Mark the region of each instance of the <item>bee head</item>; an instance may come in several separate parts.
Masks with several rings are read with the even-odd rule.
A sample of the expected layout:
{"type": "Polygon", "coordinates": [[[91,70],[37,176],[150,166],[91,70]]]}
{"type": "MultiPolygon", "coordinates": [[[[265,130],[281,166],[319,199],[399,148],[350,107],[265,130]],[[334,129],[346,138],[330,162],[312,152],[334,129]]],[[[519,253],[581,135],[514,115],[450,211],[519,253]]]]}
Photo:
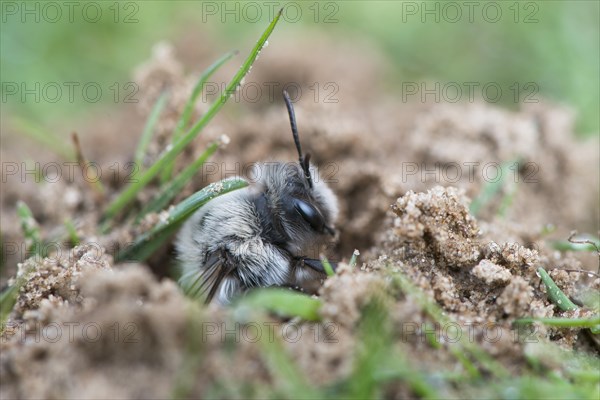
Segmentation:
{"type": "Polygon", "coordinates": [[[279,233],[277,241],[285,247],[293,254],[297,256],[306,256],[310,253],[313,257],[318,257],[318,248],[326,242],[326,237],[335,236],[333,225],[338,213],[337,199],[332,191],[319,176],[316,167],[309,165],[310,180],[306,178],[304,168],[295,162],[266,162],[255,165],[255,170],[260,176],[257,183],[257,194],[264,199],[265,208],[271,211],[263,214],[267,219],[261,222],[266,232],[279,233]]]}
{"type": "MultiPolygon", "coordinates": [[[[289,250],[295,255],[306,255],[307,248],[325,243],[325,236],[335,236],[335,231],[333,227],[338,211],[337,198],[325,182],[321,179],[315,166],[310,163],[310,156],[302,153],[293,107],[287,93],[283,93],[288,111],[294,140],[299,158],[299,162],[267,162],[256,165],[255,171],[258,175],[258,191],[265,200],[265,205],[270,211],[269,215],[277,216],[274,220],[264,221],[263,225],[271,227],[282,235],[279,240],[286,242],[289,250]]],[[[273,231],[268,227],[267,232],[273,231]]]]}
{"type": "MultiPolygon", "coordinates": [[[[304,180],[304,190],[298,191],[290,200],[289,206],[317,233],[326,233],[333,236],[335,232],[331,226],[337,214],[337,202],[332,192],[325,184],[315,185],[315,180],[318,184],[320,181],[316,168],[310,164],[310,154],[303,154],[299,137],[295,115],[294,108],[288,93],[284,89],[283,96],[288,112],[293,138],[298,154],[299,160],[298,165],[302,176],[289,175],[289,182],[293,183],[295,181],[304,180]]],[[[297,181],[296,186],[301,186],[297,181]]]]}

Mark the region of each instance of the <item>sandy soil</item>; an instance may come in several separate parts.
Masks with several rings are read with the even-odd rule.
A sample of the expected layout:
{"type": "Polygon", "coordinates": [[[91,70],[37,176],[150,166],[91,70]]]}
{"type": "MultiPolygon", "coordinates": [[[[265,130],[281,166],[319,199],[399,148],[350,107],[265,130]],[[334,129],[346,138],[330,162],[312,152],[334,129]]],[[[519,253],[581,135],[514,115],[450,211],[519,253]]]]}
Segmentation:
{"type": "MultiPolygon", "coordinates": [[[[303,143],[340,199],[339,235],[329,257],[347,262],[354,249],[362,251],[358,266],[351,270],[344,262],[337,275],[326,280],[317,295],[324,301],[321,323],[299,323],[302,332],[319,331],[318,341],[311,333],[282,343],[312,385],[328,385],[346,378],[352,369],[360,311],[372,297],[387,292],[395,342],[425,371],[461,369],[448,351],[433,351],[420,330],[404,332],[408,323],[421,326],[430,319],[415,300],[394,290],[393,273],[402,272],[461,327],[473,326],[475,341],[515,374],[527,367],[523,343],[513,339],[512,321],[523,316],[589,315],[589,311],[560,312],[548,299],[535,270],[542,265],[567,295],[577,300],[584,293],[600,289],[600,279],[567,270],[596,270],[598,260],[590,253],[561,253],[550,247],[549,240],[566,238],[571,230],[595,233],[599,231],[598,188],[598,139],[580,143],[574,139],[572,111],[544,102],[509,111],[487,104],[406,103],[392,91],[384,92],[386,74],[394,72],[384,56],[366,45],[292,39],[295,45],[276,52],[264,51],[251,73],[252,82],[297,82],[305,93],[295,105],[303,143]],[[468,208],[505,162],[512,162],[506,185],[473,216],[468,208]],[[335,103],[311,100],[314,82],[338,84],[335,103]],[[492,324],[501,332],[499,341],[486,340],[486,324],[492,324]]],[[[68,245],[48,259],[25,259],[23,252],[5,255],[2,284],[17,272],[27,277],[0,344],[0,398],[163,398],[184,386],[192,396],[218,395],[224,382],[257,382],[276,386],[279,382],[259,344],[240,338],[245,322],[234,310],[213,305],[204,309],[185,298],[169,276],[172,266],[172,245],[160,250],[146,265],[113,263],[114,250],[139,232],[123,222],[109,235],[97,235],[98,210],[107,199],[98,199],[80,177],[70,181],[24,183],[15,178],[2,186],[2,239],[5,244],[24,242],[14,205],[17,198],[29,204],[45,237],[62,237],[65,217],[75,221],[83,244],[71,250],[68,245]],[[200,341],[189,339],[218,324],[228,324],[236,332],[235,346],[217,334],[200,341]],[[202,352],[201,361],[190,361],[189,351],[202,352]]],[[[236,106],[239,115],[216,118],[179,161],[182,166],[201,153],[206,143],[226,133],[231,143],[213,157],[218,173],[201,173],[178,197],[178,201],[209,183],[240,171],[244,166],[259,160],[296,160],[286,114],[278,96],[273,103],[265,95],[258,102],[236,106]]],[[[141,99],[134,113],[127,109],[114,123],[122,129],[108,131],[100,125],[81,141],[87,157],[103,166],[130,161],[136,139],[120,138],[123,130],[141,127],[156,97],[166,87],[172,92],[146,160],[150,164],[166,144],[194,81],[173,49],[161,44],[153,57],[135,72],[141,99]]],[[[583,330],[537,327],[534,336],[557,342],[564,348],[599,353],[583,330]]],[[[2,149],[2,159],[9,162],[29,144],[10,139],[2,149]]],[[[388,397],[412,395],[401,383],[389,387],[388,397]]],[[[123,183],[123,176],[104,181],[112,196],[123,183]]],[[[277,332],[299,322],[270,317],[277,332]]],[[[157,192],[153,185],[137,198],[141,205],[157,192]]],[[[46,162],[52,157],[32,151],[30,157],[46,162]]],[[[236,65],[228,65],[221,73],[229,77],[236,65]]],[[[200,116],[208,103],[200,102],[195,113],[200,116]]],[[[446,394],[457,395],[454,388],[445,388],[446,394]]]]}

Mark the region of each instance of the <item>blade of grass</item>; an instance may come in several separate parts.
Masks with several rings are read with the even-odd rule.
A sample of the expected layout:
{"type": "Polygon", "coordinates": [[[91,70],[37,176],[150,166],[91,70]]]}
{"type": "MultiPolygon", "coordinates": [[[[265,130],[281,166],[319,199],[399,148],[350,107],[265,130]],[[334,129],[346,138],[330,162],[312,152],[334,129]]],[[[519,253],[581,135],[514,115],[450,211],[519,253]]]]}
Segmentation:
{"type": "Polygon", "coordinates": [[[322,264],[327,276],[330,277],[335,275],[335,272],[332,266],[328,260],[325,256],[322,256],[321,259],[322,264]]]}
{"type": "Polygon", "coordinates": [[[562,291],[556,284],[545,270],[541,266],[537,270],[538,275],[544,283],[547,289],[547,294],[550,300],[556,305],[563,311],[568,311],[577,309],[577,307],[562,291]]]}
{"type": "Polygon", "coordinates": [[[178,399],[191,398],[198,374],[200,373],[204,358],[203,350],[206,338],[203,325],[204,321],[202,318],[201,311],[196,304],[188,303],[186,307],[190,308],[186,311],[188,321],[185,327],[185,349],[181,363],[175,375],[174,384],[172,390],[172,399],[178,399]]]}
{"type": "Polygon", "coordinates": [[[411,362],[401,355],[390,355],[386,361],[389,366],[381,366],[376,370],[372,372],[373,379],[379,384],[398,379],[407,382],[411,389],[417,396],[417,398],[430,399],[440,399],[440,395],[426,378],[423,373],[416,370],[411,367],[411,362]]]}
{"type": "Polygon", "coordinates": [[[0,230],[0,276],[5,276],[5,272],[7,259],[5,252],[6,250],[4,236],[0,230]]]}
{"type": "Polygon", "coordinates": [[[355,359],[353,365],[353,371],[350,376],[347,388],[349,392],[343,397],[363,399],[372,398],[378,398],[377,393],[377,383],[372,374],[372,372],[378,369],[383,363],[387,354],[390,350],[392,341],[391,332],[391,327],[387,315],[389,311],[378,297],[374,296],[361,311],[361,318],[357,327],[358,333],[358,341],[355,352],[355,359]]]}
{"type": "Polygon", "coordinates": [[[45,177],[43,173],[43,169],[41,168],[40,167],[38,163],[29,158],[28,158],[24,161],[25,165],[24,170],[27,171],[32,171],[34,176],[34,177],[33,181],[36,183],[40,183],[44,181],[45,181],[45,177]]]}
{"type": "MultiPolygon", "coordinates": [[[[512,165],[518,162],[518,160],[512,160],[514,161],[504,162],[500,168],[500,177],[496,180],[487,180],[483,186],[480,194],[470,203],[470,213],[475,216],[477,216],[483,207],[489,203],[499,192],[505,185],[506,180],[510,174],[509,171],[512,165]]],[[[512,201],[512,197],[508,195],[507,201],[512,201]]],[[[507,210],[501,208],[503,213],[507,210]]],[[[509,202],[505,205],[508,206],[509,202]]]]}
{"type": "Polygon", "coordinates": [[[439,340],[438,335],[439,329],[435,325],[428,321],[425,324],[425,328],[422,333],[430,346],[437,350],[443,346],[439,340]]]}
{"type": "Polygon", "coordinates": [[[523,353],[529,365],[533,368],[536,373],[546,377],[550,377],[560,381],[567,380],[577,386],[593,383],[597,384],[600,383],[600,377],[598,360],[597,356],[580,352],[576,352],[562,348],[554,342],[545,339],[536,342],[530,341],[525,347],[523,353]],[[553,366],[561,371],[554,370],[548,374],[548,366],[553,366]]]}
{"type": "MultiPolygon", "coordinates": [[[[235,55],[239,53],[238,51],[231,51],[223,56],[206,69],[201,75],[192,92],[177,123],[175,131],[173,135],[172,142],[174,143],[179,139],[190,122],[195,104],[198,97],[202,92],[207,81],[221,66],[235,55]]],[[[171,178],[174,165],[174,161],[167,164],[161,176],[161,182],[165,183],[171,178]]]]}
{"type": "Polygon", "coordinates": [[[21,275],[17,277],[13,285],[10,286],[0,293],[0,334],[2,334],[5,327],[5,323],[13,308],[16,303],[19,293],[20,289],[27,281],[28,275],[35,269],[35,265],[27,268],[25,272],[21,275]]]}
{"type": "Polygon", "coordinates": [[[151,229],[137,238],[132,245],[126,248],[117,254],[116,262],[131,260],[143,261],[153,254],[156,249],[180,227],[183,222],[197,210],[213,198],[234,190],[247,186],[247,182],[240,179],[232,178],[211,184],[187,198],[169,210],[167,218],[159,222],[151,229]]]}
{"type": "Polygon", "coordinates": [[[172,199],[176,196],[198,171],[210,156],[212,156],[220,146],[223,141],[215,141],[205,150],[199,158],[189,165],[166,186],[162,190],[159,194],[140,211],[136,217],[136,222],[139,222],[146,215],[153,212],[158,212],[167,206],[172,199]]]}
{"type": "Polygon", "coordinates": [[[100,202],[104,197],[106,191],[105,190],[100,179],[93,181],[89,180],[86,174],[86,170],[91,163],[84,157],[78,135],[75,131],[72,134],[72,140],[74,145],[76,156],[77,163],[79,164],[81,171],[82,177],[85,181],[91,188],[95,196],[96,202],[100,202]]]}
{"type": "Polygon", "coordinates": [[[596,385],[578,385],[563,377],[551,376],[547,376],[541,377],[533,375],[526,375],[524,376],[514,376],[509,379],[497,381],[491,381],[477,388],[480,389],[469,397],[474,398],[499,399],[581,399],[597,400],[600,386],[596,385]]]}
{"type": "MultiPolygon", "coordinates": [[[[571,311],[579,308],[562,292],[543,268],[539,267],[538,273],[547,288],[548,296],[552,302],[558,306],[563,311],[571,311]]],[[[562,325],[552,325],[555,326],[562,326],[569,327],[568,322],[565,321],[573,321],[571,327],[584,326],[575,324],[584,323],[582,319],[573,319],[565,318],[563,319],[556,319],[558,324],[564,324],[562,325]]],[[[593,334],[600,334],[600,317],[591,319],[593,323],[592,326],[587,326],[593,334]]],[[[540,322],[545,322],[553,320],[551,319],[547,319],[540,322]]]]}
{"type": "Polygon", "coordinates": [[[143,163],[147,148],[150,142],[157,123],[161,114],[167,103],[168,98],[168,94],[166,91],[161,93],[161,94],[156,101],[147,120],[135,152],[134,161],[140,171],[143,169],[143,163]]]}
{"type": "Polygon", "coordinates": [[[8,287],[0,293],[0,334],[2,333],[5,327],[5,323],[13,308],[16,303],[20,287],[21,286],[15,283],[14,285],[8,287]]]}
{"type": "Polygon", "coordinates": [[[355,268],[355,267],[357,263],[358,255],[359,257],[360,253],[358,249],[355,249],[353,253],[349,262],[350,269],[351,268],[355,268]]]}
{"type": "Polygon", "coordinates": [[[71,219],[66,219],[64,223],[67,233],[69,237],[69,240],[72,246],[76,246],[80,243],[80,239],[77,233],[77,231],[73,222],[71,219]]]}
{"type": "Polygon", "coordinates": [[[39,254],[42,248],[41,236],[39,227],[29,207],[22,201],[17,201],[17,214],[20,220],[21,228],[25,238],[25,242],[28,243],[27,249],[28,253],[39,254]]]}
{"type": "Polygon", "coordinates": [[[353,369],[346,386],[347,393],[341,393],[338,397],[347,398],[378,398],[377,392],[381,390],[382,383],[395,380],[406,382],[413,392],[420,398],[430,399],[439,398],[437,392],[426,380],[424,374],[414,369],[401,353],[393,345],[393,330],[389,315],[390,310],[386,306],[386,302],[381,292],[377,296],[373,296],[367,304],[361,311],[361,318],[358,325],[358,338],[353,369]]]}
{"type": "MultiPolygon", "coordinates": [[[[584,307],[585,307],[596,312],[600,312],[600,295],[598,294],[598,290],[591,287],[584,287],[579,290],[577,295],[584,307]]],[[[594,276],[590,274],[589,276],[594,276]]]]}
{"type": "Polygon", "coordinates": [[[584,240],[575,242],[567,240],[553,241],[552,243],[552,247],[557,250],[562,251],[588,251],[590,252],[597,251],[597,248],[600,247],[600,240],[596,237],[590,235],[586,236],[584,240]]]}
{"type": "Polygon", "coordinates": [[[530,324],[535,322],[539,322],[549,326],[572,328],[580,327],[585,328],[589,328],[600,327],[600,315],[589,318],[526,318],[515,320],[513,324],[530,324]]]}
{"type": "Polygon", "coordinates": [[[265,288],[255,290],[239,300],[235,307],[239,310],[250,309],[248,310],[260,309],[267,310],[288,317],[299,317],[304,320],[309,321],[320,321],[319,311],[322,304],[321,300],[300,293],[289,290],[277,288],[265,288]]]}
{"type": "Polygon", "coordinates": [[[593,245],[589,244],[574,244],[563,240],[558,241],[551,241],[551,245],[553,249],[561,251],[582,251],[591,252],[596,251],[593,245]]]}
{"type": "Polygon", "coordinates": [[[75,155],[69,147],[65,145],[65,141],[59,137],[46,131],[42,128],[31,122],[31,121],[19,118],[14,118],[10,121],[15,127],[19,129],[25,134],[29,136],[36,141],[51,149],[55,153],[67,160],[75,160],[75,155]]]}
{"type": "Polygon", "coordinates": [[[511,206],[516,196],[518,186],[517,182],[507,179],[504,186],[505,190],[505,193],[501,200],[501,202],[497,211],[496,215],[502,218],[505,218],[507,213],[511,206]]]}
{"type": "Polygon", "coordinates": [[[243,78],[248,72],[280,18],[283,9],[281,9],[267,28],[249,55],[218,100],[212,103],[211,107],[189,131],[176,142],[165,150],[156,162],[145,171],[138,176],[136,181],[132,183],[122,192],[117,197],[106,209],[104,215],[104,220],[114,217],[120,211],[124,208],[135,198],[136,194],[170,163],[199,133],[218,112],[240,85],[243,78]]]}
{"type": "MultiPolygon", "coordinates": [[[[510,375],[503,365],[498,362],[476,343],[469,340],[468,335],[462,335],[456,343],[448,343],[448,349],[461,363],[472,378],[478,378],[481,376],[478,369],[468,356],[472,357],[487,370],[494,375],[502,379],[510,375]]],[[[402,274],[398,272],[391,272],[392,277],[402,291],[413,298],[423,309],[428,315],[443,326],[448,326],[452,321],[442,310],[439,306],[428,298],[421,290],[416,287],[402,274]]]]}
{"type": "Polygon", "coordinates": [[[264,336],[258,341],[262,350],[262,354],[265,358],[270,371],[274,378],[275,385],[278,386],[275,393],[279,398],[310,399],[323,399],[324,395],[308,384],[301,371],[285,351],[284,347],[279,339],[270,340],[270,338],[264,336]]]}

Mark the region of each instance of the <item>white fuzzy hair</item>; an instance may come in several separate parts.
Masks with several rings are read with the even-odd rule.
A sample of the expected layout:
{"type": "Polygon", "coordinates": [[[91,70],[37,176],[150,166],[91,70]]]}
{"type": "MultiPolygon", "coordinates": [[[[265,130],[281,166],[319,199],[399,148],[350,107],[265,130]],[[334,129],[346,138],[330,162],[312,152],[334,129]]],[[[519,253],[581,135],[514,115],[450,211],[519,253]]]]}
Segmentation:
{"type": "MultiPolygon", "coordinates": [[[[280,206],[282,195],[292,190],[290,183],[302,178],[303,172],[298,163],[261,163],[255,165],[254,173],[257,178],[256,182],[248,187],[225,194],[208,202],[185,223],[176,240],[176,248],[180,264],[183,269],[183,278],[191,276],[206,268],[208,254],[225,250],[235,262],[236,272],[234,276],[227,276],[221,283],[215,295],[216,301],[223,304],[247,288],[261,286],[299,285],[304,281],[319,277],[318,273],[307,268],[293,268],[293,257],[305,256],[310,247],[323,244],[323,237],[300,227],[281,216],[281,224],[290,238],[294,238],[293,243],[288,243],[285,249],[266,240],[259,214],[252,199],[267,192],[268,208],[275,211],[280,206]]],[[[338,214],[337,200],[333,192],[319,176],[317,168],[311,165],[310,170],[313,182],[313,189],[307,191],[317,204],[329,224],[333,224],[338,214]]]]}

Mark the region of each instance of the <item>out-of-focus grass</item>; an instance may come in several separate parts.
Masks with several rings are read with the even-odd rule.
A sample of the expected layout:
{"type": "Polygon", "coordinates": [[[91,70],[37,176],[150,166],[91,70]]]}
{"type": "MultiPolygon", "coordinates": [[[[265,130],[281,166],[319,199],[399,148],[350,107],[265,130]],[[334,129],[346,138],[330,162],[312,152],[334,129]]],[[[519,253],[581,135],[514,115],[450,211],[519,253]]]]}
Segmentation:
{"type": "MultiPolygon", "coordinates": [[[[236,51],[231,51],[216,61],[202,73],[192,92],[192,93],[185,105],[184,109],[179,119],[172,137],[172,142],[174,143],[178,140],[188,127],[192,116],[193,110],[199,96],[202,92],[207,81],[222,65],[239,52],[236,51]]],[[[166,166],[161,175],[161,180],[163,184],[171,178],[171,177],[174,166],[174,160],[166,166]]]]}
{"type": "MultiPolygon", "coordinates": [[[[64,159],[70,161],[75,159],[75,154],[73,149],[69,148],[64,144],[66,141],[61,140],[60,136],[30,121],[34,118],[19,118],[12,118],[11,123],[21,133],[27,136],[34,141],[55,153],[64,159]]],[[[36,176],[36,183],[41,180],[41,176],[36,176]]]]}
{"type": "Polygon", "coordinates": [[[355,398],[359,399],[374,398],[382,398],[382,392],[385,386],[385,382],[396,380],[405,382],[415,394],[422,398],[440,398],[435,389],[425,381],[425,375],[412,368],[407,367],[408,361],[403,354],[395,351],[393,343],[393,332],[389,314],[389,308],[385,296],[372,296],[368,304],[363,308],[361,319],[357,328],[357,334],[358,340],[355,352],[353,371],[345,384],[341,386],[341,398],[355,398]]]}
{"type": "Polygon", "coordinates": [[[67,218],[64,222],[64,225],[66,229],[69,239],[70,242],[72,246],[77,246],[80,242],[81,241],[77,232],[75,225],[71,219],[67,218]]]}
{"type": "MultiPolygon", "coordinates": [[[[418,305],[432,322],[443,325],[451,321],[439,306],[420,289],[411,284],[405,276],[390,270],[385,272],[395,284],[385,290],[373,291],[360,311],[360,318],[353,332],[355,340],[352,347],[352,368],[343,378],[322,386],[312,386],[282,342],[283,337],[261,334],[257,341],[260,351],[259,355],[272,379],[269,386],[254,381],[214,382],[210,393],[218,397],[263,398],[321,398],[325,399],[348,398],[386,398],[388,385],[400,385],[417,398],[431,399],[436,398],[562,398],[595,399],[597,395],[600,381],[597,358],[563,350],[559,346],[541,340],[524,345],[524,357],[527,361],[519,372],[512,371],[493,357],[481,345],[465,336],[457,342],[431,343],[430,352],[451,353],[462,367],[448,368],[447,364],[436,366],[410,358],[397,326],[392,323],[393,304],[396,300],[396,287],[408,301],[418,305]]],[[[269,315],[284,302],[287,316],[294,316],[293,323],[311,333],[322,322],[304,317],[297,311],[308,305],[307,301],[314,301],[314,312],[317,316],[320,301],[295,292],[272,289],[261,289],[238,301],[231,316],[238,324],[235,328],[240,334],[246,324],[261,326],[266,323],[275,324],[269,315]],[[304,305],[292,305],[300,299],[304,305]]],[[[548,318],[538,321],[550,325],[564,327],[588,327],[597,325],[597,317],[589,319],[548,318]]],[[[201,368],[202,353],[190,353],[182,371],[193,376],[201,368]],[[195,365],[193,369],[186,370],[189,365],[195,365]]],[[[274,332],[281,330],[275,325],[274,332]]],[[[520,323],[532,322],[522,319],[520,323]]]]}
{"type": "Polygon", "coordinates": [[[524,86],[532,81],[540,92],[531,99],[546,97],[574,106],[579,113],[578,130],[582,133],[598,133],[599,122],[597,110],[600,106],[599,91],[600,60],[599,3],[583,1],[534,1],[529,2],[499,2],[502,14],[498,22],[493,22],[492,13],[484,17],[484,3],[478,3],[473,12],[473,23],[469,22],[469,16],[466,7],[462,8],[462,17],[457,23],[450,22],[453,16],[448,8],[448,18],[443,17],[443,2],[382,2],[370,7],[362,2],[355,8],[349,8],[343,22],[367,27],[368,31],[379,40],[394,59],[398,68],[396,72],[405,81],[410,78],[428,78],[442,82],[477,82],[482,85],[488,82],[497,82],[504,91],[500,103],[515,108],[511,87],[516,82],[523,96],[533,90],[524,86]],[[435,9],[436,5],[440,8],[440,21],[435,23],[435,14],[423,14],[423,8],[435,9]],[[416,15],[409,15],[406,3],[416,4],[420,9],[416,15]],[[515,4],[519,11],[516,17],[515,4]]]}
{"type": "MultiPolygon", "coordinates": [[[[21,223],[21,227],[25,242],[28,246],[28,252],[32,255],[42,254],[43,250],[41,235],[39,227],[29,207],[24,202],[20,201],[17,204],[17,213],[21,223]]],[[[12,285],[9,286],[0,292],[0,335],[5,328],[4,324],[17,301],[18,294],[21,287],[25,282],[27,273],[32,270],[31,266],[26,273],[16,278],[12,285]]]]}
{"type": "Polygon", "coordinates": [[[489,203],[505,188],[507,193],[502,197],[501,204],[497,211],[497,215],[504,216],[513,199],[515,190],[516,183],[507,178],[510,176],[510,169],[519,162],[516,160],[501,163],[501,173],[499,179],[486,181],[481,190],[478,196],[474,198],[470,205],[469,212],[476,217],[484,207],[489,203]]]}
{"type": "Polygon", "coordinates": [[[17,201],[17,213],[21,223],[21,227],[27,246],[27,251],[32,254],[38,254],[42,252],[42,240],[39,226],[30,209],[24,201],[17,201]]]}
{"type": "Polygon", "coordinates": [[[288,290],[276,288],[264,288],[252,292],[241,299],[236,306],[237,310],[242,313],[249,312],[253,310],[266,310],[287,317],[299,317],[308,321],[320,321],[319,311],[322,305],[322,301],[304,294],[288,290]]]}
{"type": "Polygon", "coordinates": [[[1,292],[0,293],[0,335],[4,330],[4,324],[11,312],[16,302],[20,288],[24,282],[18,282],[8,287],[1,292]]]}
{"type": "Polygon", "coordinates": [[[155,127],[159,119],[160,115],[167,103],[169,93],[163,92],[156,101],[150,114],[147,120],[136,150],[134,158],[135,165],[142,169],[148,145],[150,144],[155,127]]]}
{"type": "Polygon", "coordinates": [[[580,327],[595,328],[600,325],[600,316],[589,318],[529,318],[521,319],[514,322],[520,324],[529,324],[535,322],[540,322],[544,324],[549,326],[564,327],[580,327]]]}
{"type": "Polygon", "coordinates": [[[561,251],[591,251],[589,252],[597,251],[600,247],[600,239],[592,235],[586,234],[579,238],[574,238],[575,235],[573,235],[567,240],[553,241],[551,244],[554,249],[561,251]]]}
{"type": "MultiPolygon", "coordinates": [[[[475,361],[493,375],[499,378],[506,378],[508,374],[507,370],[476,343],[461,335],[456,343],[449,344],[448,350],[462,365],[464,369],[464,375],[476,380],[481,377],[481,373],[477,367],[475,361]]],[[[442,309],[439,305],[426,296],[423,292],[412,284],[407,277],[400,273],[395,273],[392,275],[395,283],[406,295],[411,296],[414,300],[423,310],[427,314],[437,323],[447,326],[452,321],[442,309]]]]}
{"type": "MultiPolygon", "coordinates": [[[[295,2],[283,16],[283,27],[300,35],[310,31],[339,36],[355,35],[371,40],[393,60],[393,75],[386,78],[389,90],[401,95],[403,82],[424,80],[455,83],[476,82],[481,86],[490,82],[497,83],[504,90],[499,104],[515,108],[514,94],[518,86],[521,98],[539,89],[532,99],[546,97],[573,106],[578,113],[578,133],[587,134],[599,133],[600,26],[599,21],[600,5],[596,1],[560,1],[498,2],[502,14],[498,22],[493,22],[495,13],[488,8],[484,17],[484,4],[477,3],[471,11],[460,2],[450,2],[459,7],[462,16],[454,23],[455,9],[447,8],[444,2],[400,2],[381,1],[295,2]],[[433,11],[438,7],[438,13],[424,13],[425,8],[433,11]],[[410,7],[417,6],[416,14],[410,7]]],[[[132,68],[148,57],[152,44],[162,39],[174,40],[195,28],[206,40],[220,43],[219,48],[240,48],[249,38],[254,38],[276,10],[257,2],[260,13],[256,21],[244,2],[228,4],[216,1],[217,12],[211,13],[203,2],[153,2],[121,2],[117,18],[110,2],[100,2],[103,14],[97,23],[86,22],[81,16],[81,7],[76,11],[73,24],[64,16],[55,23],[35,22],[33,16],[27,16],[24,24],[19,13],[15,15],[4,13],[1,38],[2,82],[24,82],[31,87],[36,82],[100,82],[104,90],[102,101],[113,102],[114,89],[108,88],[116,82],[120,84],[119,102],[123,100],[125,90],[122,85],[129,81],[132,68]],[[225,15],[224,6],[240,11],[225,15]]],[[[17,96],[9,96],[3,103],[19,116],[28,115],[45,126],[90,107],[81,97],[79,87],[77,101],[69,103],[65,91],[60,102],[33,101],[30,95],[24,102],[17,96]]],[[[192,47],[183,51],[195,52],[192,47]]]]}

